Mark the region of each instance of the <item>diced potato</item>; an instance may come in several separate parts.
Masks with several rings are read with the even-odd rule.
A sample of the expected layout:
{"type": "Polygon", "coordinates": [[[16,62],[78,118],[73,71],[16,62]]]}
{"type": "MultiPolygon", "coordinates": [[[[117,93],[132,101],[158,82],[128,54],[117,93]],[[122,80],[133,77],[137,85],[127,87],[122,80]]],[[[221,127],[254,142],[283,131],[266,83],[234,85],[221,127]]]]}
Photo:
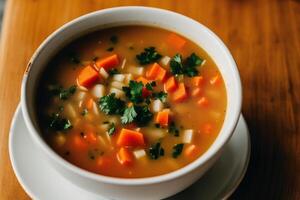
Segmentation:
{"type": "Polygon", "coordinates": [[[125,78],[124,82],[125,84],[129,84],[130,80],[134,79],[133,78],[132,74],[124,74],[125,78]]]}
{"type": "Polygon", "coordinates": [[[163,107],[163,103],[158,99],[154,100],[151,104],[151,107],[153,112],[158,112],[162,110],[164,106],[163,107]]]}
{"type": "Polygon", "coordinates": [[[171,59],[169,56],[164,56],[163,59],[162,57],[160,61],[162,65],[167,66],[169,63],[171,59]]]}
{"type": "Polygon", "coordinates": [[[141,149],[133,151],[133,153],[137,160],[138,159],[139,159],[147,155],[146,154],[146,153],[144,149],[141,149]]]}
{"type": "Polygon", "coordinates": [[[130,66],[130,68],[129,66],[127,70],[130,74],[131,73],[135,75],[143,75],[144,73],[144,69],[145,68],[141,67],[130,66]]]}
{"type": "Polygon", "coordinates": [[[126,85],[122,83],[117,81],[113,81],[112,83],[111,81],[111,86],[118,89],[122,90],[122,88],[126,85]]]}
{"type": "Polygon", "coordinates": [[[64,112],[66,115],[68,117],[73,119],[77,117],[77,114],[75,109],[71,103],[66,103],[64,107],[64,112]]]}
{"type": "Polygon", "coordinates": [[[110,93],[115,93],[115,96],[118,98],[124,98],[125,97],[125,93],[121,90],[113,87],[110,89],[110,93]]]}
{"type": "Polygon", "coordinates": [[[113,74],[112,80],[120,82],[123,82],[125,78],[125,75],[123,74],[115,74],[114,76],[113,74]]]}
{"type": "Polygon", "coordinates": [[[101,76],[102,77],[105,79],[106,79],[110,76],[109,75],[104,68],[101,67],[99,71],[99,73],[101,76]]]}
{"type": "Polygon", "coordinates": [[[66,137],[65,134],[64,134],[60,132],[56,134],[55,139],[55,144],[60,147],[64,145],[66,141],[66,137]]]}
{"type": "Polygon", "coordinates": [[[190,129],[186,129],[188,130],[184,130],[183,133],[183,143],[191,143],[193,138],[194,130],[190,129]]]}
{"type": "Polygon", "coordinates": [[[84,101],[86,96],[86,92],[80,91],[79,91],[75,93],[74,98],[75,100],[79,102],[80,101],[84,101]]]}
{"type": "Polygon", "coordinates": [[[105,94],[105,86],[101,84],[97,84],[92,88],[91,92],[96,98],[100,98],[104,96],[105,94]]]}

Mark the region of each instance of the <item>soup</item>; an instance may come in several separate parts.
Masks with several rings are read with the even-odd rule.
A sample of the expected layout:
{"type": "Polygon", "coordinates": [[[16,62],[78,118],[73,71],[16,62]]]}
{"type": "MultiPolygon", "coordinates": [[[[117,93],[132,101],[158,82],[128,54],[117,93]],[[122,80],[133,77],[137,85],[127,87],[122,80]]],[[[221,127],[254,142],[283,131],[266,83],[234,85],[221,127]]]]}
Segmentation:
{"type": "Polygon", "coordinates": [[[132,178],[150,177],[168,173],[183,167],[192,162],[204,153],[212,144],[218,135],[224,120],[226,109],[226,92],[224,82],[216,65],[203,49],[184,37],[166,30],[153,27],[139,26],[121,26],[98,31],[82,37],[67,46],[52,59],[41,78],[38,90],[37,101],[37,108],[40,127],[43,137],[56,153],[68,161],[79,167],[98,174],[115,177],[132,178]]]}

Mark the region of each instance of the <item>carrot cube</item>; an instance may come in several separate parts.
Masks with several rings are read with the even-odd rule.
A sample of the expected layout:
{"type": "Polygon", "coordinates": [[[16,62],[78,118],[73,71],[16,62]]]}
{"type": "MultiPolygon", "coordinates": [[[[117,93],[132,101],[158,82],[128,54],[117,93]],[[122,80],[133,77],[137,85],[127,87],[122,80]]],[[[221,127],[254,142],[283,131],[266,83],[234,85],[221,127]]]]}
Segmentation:
{"type": "Polygon", "coordinates": [[[133,156],[131,152],[127,149],[123,147],[121,148],[120,149],[117,154],[118,161],[123,165],[128,166],[132,164],[133,162],[133,156]]]}
{"type": "Polygon", "coordinates": [[[155,122],[159,124],[164,127],[168,126],[169,120],[169,109],[165,109],[159,112],[158,113],[156,117],[155,122]]]}
{"type": "Polygon", "coordinates": [[[192,84],[197,87],[202,86],[203,82],[203,77],[201,76],[196,76],[192,78],[192,84]]]}
{"type": "Polygon", "coordinates": [[[175,76],[173,76],[169,78],[164,85],[164,87],[167,92],[171,92],[175,90],[177,87],[177,83],[174,77],[175,76]]]}
{"type": "Polygon", "coordinates": [[[144,146],[145,144],[144,138],[143,134],[137,131],[132,130],[123,128],[121,131],[119,136],[117,140],[117,145],[120,146],[127,146],[131,147],[144,146]]]}
{"type": "Polygon", "coordinates": [[[167,41],[168,43],[177,50],[181,50],[185,45],[187,41],[185,39],[174,33],[172,33],[168,36],[167,41]]]}
{"type": "Polygon", "coordinates": [[[151,67],[146,73],[146,77],[152,80],[155,80],[164,81],[164,80],[166,76],[166,70],[159,65],[158,63],[154,63],[151,67]]]}
{"type": "Polygon", "coordinates": [[[106,71],[117,66],[119,63],[119,59],[117,54],[113,54],[113,55],[107,57],[99,60],[97,62],[96,60],[96,65],[99,71],[102,66],[106,71]]]}
{"type": "Polygon", "coordinates": [[[184,83],[179,83],[177,90],[175,90],[175,92],[173,94],[173,100],[176,102],[180,102],[184,101],[188,97],[186,89],[184,83]]]}
{"type": "Polygon", "coordinates": [[[78,79],[78,84],[85,87],[90,87],[100,78],[97,71],[92,67],[93,66],[88,65],[80,72],[77,81],[78,79]]]}

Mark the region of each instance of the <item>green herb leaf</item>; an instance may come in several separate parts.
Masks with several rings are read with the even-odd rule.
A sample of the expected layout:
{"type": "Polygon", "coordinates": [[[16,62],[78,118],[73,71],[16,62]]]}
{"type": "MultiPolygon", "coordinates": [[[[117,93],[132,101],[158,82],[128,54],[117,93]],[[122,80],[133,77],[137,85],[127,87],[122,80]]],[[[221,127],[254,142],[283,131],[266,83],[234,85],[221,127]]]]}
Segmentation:
{"type": "Polygon", "coordinates": [[[146,89],[150,91],[153,91],[153,87],[157,86],[156,85],[156,82],[154,81],[150,82],[149,81],[146,85],[146,89]]]}
{"type": "Polygon", "coordinates": [[[149,149],[149,155],[151,159],[155,160],[159,158],[160,156],[164,156],[164,150],[161,146],[161,144],[162,143],[158,142],[152,145],[151,146],[149,149]]]}
{"type": "Polygon", "coordinates": [[[184,145],[183,143],[179,143],[181,144],[177,144],[173,146],[173,150],[172,155],[173,158],[177,158],[182,152],[184,145]]]}
{"type": "Polygon", "coordinates": [[[66,100],[67,99],[76,92],[76,86],[74,85],[72,86],[67,89],[62,89],[59,94],[59,98],[63,100],[66,100]]]}
{"type": "Polygon", "coordinates": [[[115,132],[116,131],[115,124],[113,123],[111,123],[109,129],[107,131],[108,135],[112,136],[115,132]]]}
{"type": "Polygon", "coordinates": [[[98,103],[101,111],[105,113],[106,114],[111,115],[115,114],[122,115],[124,111],[125,107],[125,102],[120,99],[115,97],[115,93],[111,93],[111,94],[101,97],[98,103]]]}
{"type": "Polygon", "coordinates": [[[199,73],[196,67],[202,64],[203,60],[204,59],[202,59],[194,53],[193,53],[183,61],[182,57],[180,54],[176,54],[171,60],[170,63],[171,73],[175,75],[179,75],[183,74],[188,76],[191,77],[198,75],[199,73]]]}
{"type": "Polygon", "coordinates": [[[62,131],[67,130],[72,128],[72,124],[71,123],[68,119],[60,117],[59,113],[55,113],[54,115],[53,113],[49,120],[49,128],[50,128],[56,131],[62,131]]]}
{"type": "Polygon", "coordinates": [[[175,75],[184,74],[184,71],[182,61],[182,56],[180,54],[176,54],[170,61],[170,67],[171,73],[175,75]]]}
{"type": "Polygon", "coordinates": [[[152,93],[152,97],[155,99],[159,99],[161,102],[165,102],[167,98],[167,93],[166,93],[162,91],[161,91],[157,93],[152,93]]]}
{"type": "Polygon", "coordinates": [[[113,35],[110,37],[110,41],[114,44],[118,43],[118,37],[116,35],[113,35]]]}
{"type": "Polygon", "coordinates": [[[117,74],[119,74],[118,70],[115,68],[113,68],[108,71],[108,72],[110,76],[117,74]]]}
{"type": "Polygon", "coordinates": [[[123,116],[121,117],[121,121],[123,124],[127,124],[133,122],[134,120],[137,116],[137,114],[134,108],[134,106],[130,106],[132,107],[127,107],[124,112],[123,116]]]}
{"type": "Polygon", "coordinates": [[[174,122],[175,121],[172,121],[169,126],[168,128],[168,132],[172,134],[177,137],[179,136],[179,130],[176,126],[174,122]]]}
{"type": "Polygon", "coordinates": [[[162,55],[158,53],[155,49],[155,47],[149,47],[144,49],[144,52],[143,52],[138,55],[136,55],[137,60],[138,60],[141,65],[144,65],[152,63],[156,61],[162,57],[162,55]]]}
{"type": "Polygon", "coordinates": [[[150,111],[148,105],[137,106],[135,105],[134,107],[135,111],[137,114],[137,115],[134,120],[135,123],[139,126],[145,126],[152,120],[153,116],[153,115],[150,111]]]}
{"type": "Polygon", "coordinates": [[[134,103],[139,103],[143,102],[142,91],[144,86],[142,82],[138,82],[136,81],[130,80],[129,85],[129,87],[124,87],[122,88],[125,93],[126,96],[134,103]]]}

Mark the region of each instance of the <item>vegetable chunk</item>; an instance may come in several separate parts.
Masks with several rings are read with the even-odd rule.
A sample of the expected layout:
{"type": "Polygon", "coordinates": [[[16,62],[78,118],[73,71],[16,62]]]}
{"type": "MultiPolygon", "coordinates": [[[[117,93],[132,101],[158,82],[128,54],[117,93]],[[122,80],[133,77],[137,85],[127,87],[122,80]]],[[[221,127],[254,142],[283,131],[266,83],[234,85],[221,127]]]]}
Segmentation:
{"type": "Polygon", "coordinates": [[[145,145],[144,137],[143,134],[137,131],[132,130],[123,128],[121,131],[117,141],[118,146],[134,147],[143,146],[145,145]]]}
{"type": "Polygon", "coordinates": [[[127,149],[123,147],[118,151],[117,156],[118,160],[122,165],[127,166],[131,165],[133,162],[133,157],[132,152],[131,152],[127,149]]]}
{"type": "Polygon", "coordinates": [[[188,96],[187,93],[184,83],[180,83],[178,86],[177,90],[174,92],[173,96],[173,100],[176,102],[181,102],[187,99],[188,96]]]}
{"type": "Polygon", "coordinates": [[[155,80],[163,81],[165,79],[166,75],[166,70],[159,65],[158,63],[154,63],[151,68],[147,71],[146,76],[148,79],[155,80]]]}
{"type": "Polygon", "coordinates": [[[107,72],[110,68],[111,69],[115,67],[119,64],[119,59],[117,54],[114,54],[110,56],[99,60],[100,61],[96,61],[96,65],[98,69],[99,70],[101,69],[99,68],[104,68],[107,72]]]}
{"type": "Polygon", "coordinates": [[[177,50],[181,50],[185,45],[187,41],[183,38],[174,33],[172,33],[168,36],[167,40],[168,44],[169,44],[174,48],[177,50]]]}
{"type": "Polygon", "coordinates": [[[89,87],[93,86],[94,83],[98,81],[100,77],[99,76],[97,72],[92,66],[89,65],[85,67],[80,73],[77,80],[78,80],[78,83],[80,86],[89,87]]]}
{"type": "Polygon", "coordinates": [[[158,113],[156,117],[156,123],[157,123],[164,127],[167,127],[169,123],[169,111],[170,113],[169,109],[165,109],[159,112],[158,113]]]}

